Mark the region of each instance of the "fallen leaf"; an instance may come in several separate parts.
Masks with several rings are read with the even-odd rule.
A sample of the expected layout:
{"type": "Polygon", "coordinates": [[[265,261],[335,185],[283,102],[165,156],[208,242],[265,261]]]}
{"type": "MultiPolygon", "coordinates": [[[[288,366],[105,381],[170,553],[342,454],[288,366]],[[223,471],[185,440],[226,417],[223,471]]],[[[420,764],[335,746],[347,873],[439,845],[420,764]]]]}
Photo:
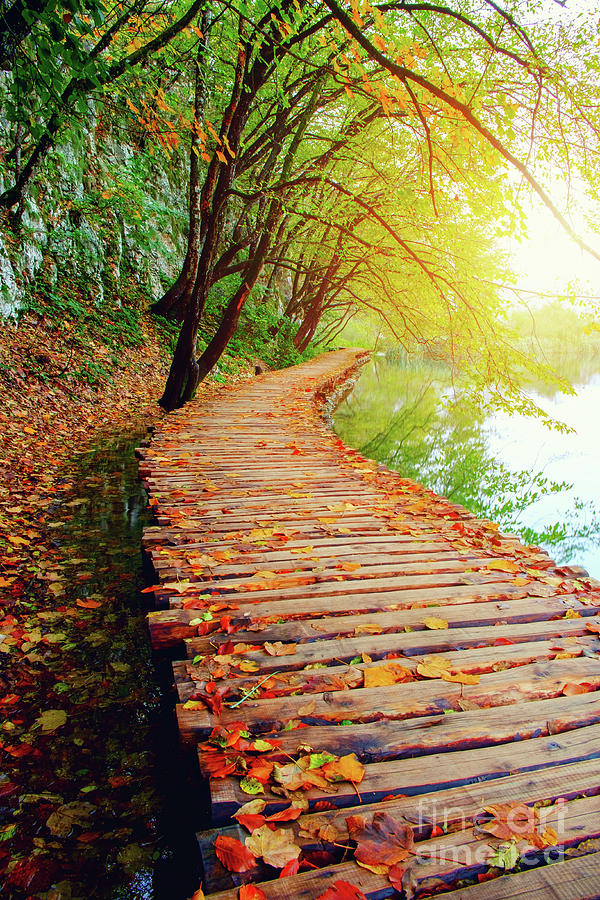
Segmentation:
{"type": "Polygon", "coordinates": [[[52,835],[60,837],[67,837],[75,826],[86,826],[91,815],[96,811],[96,807],[92,804],[88,802],[73,801],[59,807],[50,815],[46,821],[46,826],[52,835]]]}
{"type": "Polygon", "coordinates": [[[492,856],[488,857],[487,861],[488,865],[501,868],[508,870],[514,868],[519,858],[519,852],[514,841],[509,842],[511,843],[501,845],[492,856]]]}
{"type": "Polygon", "coordinates": [[[489,570],[494,570],[511,573],[516,573],[521,570],[522,566],[513,561],[504,559],[496,559],[498,560],[493,560],[487,563],[486,566],[489,570]]]}
{"type": "Polygon", "coordinates": [[[365,894],[356,886],[346,881],[338,880],[329,888],[323,893],[315,900],[367,900],[365,894]]]}
{"type": "Polygon", "coordinates": [[[240,780],[240,788],[246,793],[252,795],[262,793],[264,793],[264,788],[261,782],[255,777],[246,777],[240,780]]]}
{"type": "Polygon", "coordinates": [[[265,893],[254,885],[250,884],[248,885],[244,885],[239,888],[239,900],[267,900],[265,893]]]}
{"type": "Polygon", "coordinates": [[[240,825],[244,827],[251,834],[258,828],[263,826],[265,823],[265,816],[258,814],[247,814],[245,815],[237,813],[235,817],[240,825]]]}
{"type": "Polygon", "coordinates": [[[436,630],[447,629],[449,626],[447,621],[443,619],[435,617],[427,617],[422,620],[422,624],[429,629],[436,630]]]}
{"type": "Polygon", "coordinates": [[[346,822],[350,838],[356,841],[355,859],[361,865],[379,874],[385,874],[390,867],[402,861],[408,857],[414,845],[414,834],[412,826],[405,822],[399,822],[387,813],[379,811],[375,813],[369,821],[360,815],[347,817],[346,822]]]}
{"type": "Polygon", "coordinates": [[[316,700],[312,700],[298,708],[298,716],[308,716],[315,712],[316,708],[316,700]]]}
{"type": "Polygon", "coordinates": [[[356,626],[354,630],[354,635],[357,636],[363,634],[379,634],[383,632],[383,628],[379,625],[374,623],[364,623],[356,626]]]}
{"type": "Polygon", "coordinates": [[[451,667],[451,662],[443,657],[435,655],[425,657],[422,663],[417,664],[417,673],[423,677],[434,678],[441,678],[444,673],[448,673],[451,667]]]}
{"type": "Polygon", "coordinates": [[[43,712],[40,717],[36,720],[36,724],[40,725],[42,732],[47,733],[53,732],[66,723],[67,719],[67,713],[63,710],[51,709],[43,712]]]}
{"type": "Polygon", "coordinates": [[[246,673],[252,673],[258,671],[259,667],[258,662],[249,660],[243,660],[236,666],[246,673]]]}
{"type": "Polygon", "coordinates": [[[566,696],[571,696],[588,692],[593,691],[595,687],[591,684],[586,682],[580,684],[576,683],[566,683],[563,687],[561,693],[566,696]]]}
{"type": "Polygon", "coordinates": [[[297,874],[299,870],[300,864],[299,859],[292,859],[284,866],[280,873],[279,877],[282,878],[297,874]]]}
{"type": "Polygon", "coordinates": [[[266,802],[259,798],[257,798],[242,805],[234,815],[233,818],[237,818],[239,815],[254,814],[258,814],[262,813],[266,806],[266,802]]]}
{"type": "Polygon", "coordinates": [[[293,840],[293,831],[283,828],[272,831],[267,824],[253,832],[245,841],[246,846],[255,857],[262,857],[265,863],[276,868],[283,868],[286,864],[300,855],[301,849],[293,840]]]}
{"type": "Polygon", "coordinates": [[[328,780],[337,781],[348,781],[357,784],[363,780],[365,773],[365,766],[360,762],[355,754],[351,753],[341,757],[334,761],[326,764],[323,768],[323,773],[328,780]]]}
{"type": "Polygon", "coordinates": [[[95,609],[102,606],[102,602],[91,599],[76,599],[76,605],[81,608],[90,609],[95,609]]]}
{"type": "Polygon", "coordinates": [[[474,685],[480,683],[480,675],[461,672],[460,671],[453,674],[444,671],[441,676],[444,681],[464,684],[467,685],[474,685]]]}
{"type": "Polygon", "coordinates": [[[264,642],[264,648],[265,652],[272,656],[294,655],[297,651],[297,643],[289,643],[285,644],[280,641],[275,642],[264,642]]]}
{"type": "Polygon", "coordinates": [[[244,872],[256,867],[256,858],[248,848],[238,840],[228,836],[218,835],[214,845],[216,854],[221,863],[230,871],[237,872],[244,872]]]}
{"type": "Polygon", "coordinates": [[[368,668],[364,670],[364,687],[367,688],[391,685],[412,679],[412,674],[411,670],[395,663],[388,663],[384,665],[368,668]]]}
{"type": "Polygon", "coordinates": [[[293,821],[299,818],[302,813],[302,809],[299,807],[290,806],[290,807],[275,813],[267,817],[266,822],[284,821],[293,821]]]}

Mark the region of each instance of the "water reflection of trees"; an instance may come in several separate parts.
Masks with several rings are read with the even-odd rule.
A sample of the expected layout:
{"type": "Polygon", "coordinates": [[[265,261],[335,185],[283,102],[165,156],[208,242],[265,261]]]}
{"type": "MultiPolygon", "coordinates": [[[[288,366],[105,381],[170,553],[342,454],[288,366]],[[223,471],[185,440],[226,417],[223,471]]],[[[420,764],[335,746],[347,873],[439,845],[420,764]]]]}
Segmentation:
{"type": "Polygon", "coordinates": [[[374,458],[451,500],[465,506],[481,516],[500,523],[503,528],[520,534],[527,543],[560,548],[560,557],[565,560],[572,558],[586,540],[598,533],[600,526],[596,516],[589,518],[589,505],[575,500],[573,513],[547,525],[540,532],[525,526],[522,521],[523,512],[545,496],[570,490],[567,482],[555,482],[545,477],[542,472],[511,471],[488,451],[483,430],[484,414],[462,400],[459,392],[451,392],[450,373],[443,365],[416,358],[408,361],[401,356],[393,360],[376,359],[364,372],[352,394],[344,400],[335,413],[335,427],[346,443],[360,450],[363,455],[374,458]]]}

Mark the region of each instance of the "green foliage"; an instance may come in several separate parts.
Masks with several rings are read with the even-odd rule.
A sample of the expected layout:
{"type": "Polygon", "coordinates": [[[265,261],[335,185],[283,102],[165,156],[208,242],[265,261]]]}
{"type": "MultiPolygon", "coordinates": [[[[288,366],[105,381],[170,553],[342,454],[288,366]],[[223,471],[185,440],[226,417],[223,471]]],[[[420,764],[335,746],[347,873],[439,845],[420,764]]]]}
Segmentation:
{"type": "MultiPolygon", "coordinates": [[[[20,316],[37,316],[52,324],[81,361],[78,369],[74,373],[69,366],[56,377],[65,379],[73,377],[93,385],[112,380],[112,374],[118,365],[123,351],[129,349],[142,350],[146,340],[143,328],[143,316],[141,298],[137,295],[130,297],[127,305],[108,300],[101,303],[95,303],[85,298],[84,286],[75,279],[64,277],[55,288],[39,285],[27,295],[27,301],[20,316]]],[[[158,322],[159,333],[166,350],[172,348],[175,337],[173,324],[158,322]]],[[[47,377],[41,370],[38,375],[42,380],[47,377]]]]}

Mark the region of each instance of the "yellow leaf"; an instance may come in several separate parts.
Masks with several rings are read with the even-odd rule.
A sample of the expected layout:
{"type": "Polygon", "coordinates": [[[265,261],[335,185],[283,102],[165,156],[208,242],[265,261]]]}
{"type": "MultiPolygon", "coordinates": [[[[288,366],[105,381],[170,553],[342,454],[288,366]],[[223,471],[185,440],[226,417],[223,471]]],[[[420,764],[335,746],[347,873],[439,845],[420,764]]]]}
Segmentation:
{"type": "Polygon", "coordinates": [[[461,672],[460,671],[454,674],[451,674],[446,671],[444,671],[441,676],[444,681],[459,683],[468,685],[471,684],[478,684],[480,680],[480,675],[461,672]]]}
{"type": "Polygon", "coordinates": [[[428,617],[423,619],[422,623],[426,628],[436,630],[447,629],[449,626],[447,621],[443,619],[435,617],[428,617]]]}
{"type": "Polygon", "coordinates": [[[365,773],[365,767],[358,759],[355,753],[351,753],[323,766],[322,771],[325,777],[334,781],[348,781],[357,784],[363,780],[365,773]]]}
{"type": "Polygon", "coordinates": [[[562,618],[569,619],[581,618],[581,617],[580,613],[579,613],[573,609],[568,609],[565,614],[566,615],[562,618]]]}
{"type": "Polygon", "coordinates": [[[425,657],[422,663],[418,664],[417,669],[417,673],[423,677],[436,678],[441,678],[444,673],[448,673],[451,667],[450,661],[443,657],[435,655],[425,657]]]}
{"type": "Polygon", "coordinates": [[[249,673],[258,671],[259,665],[257,662],[248,660],[242,660],[238,666],[242,671],[249,673]]]}
{"type": "Polygon", "coordinates": [[[370,668],[364,670],[364,687],[367,688],[392,685],[412,678],[412,671],[396,663],[388,663],[384,665],[370,668]]]}
{"type": "Polygon", "coordinates": [[[354,630],[354,635],[357,636],[361,634],[379,634],[383,632],[382,626],[372,623],[367,623],[356,626],[354,630]]]}
{"type": "Polygon", "coordinates": [[[496,559],[498,560],[493,560],[487,563],[486,566],[489,570],[495,570],[504,572],[515,573],[519,572],[523,566],[513,561],[504,559],[496,559]]]}
{"type": "Polygon", "coordinates": [[[183,705],[183,709],[189,709],[193,710],[204,709],[206,708],[205,704],[201,701],[197,700],[187,700],[183,705]]]}

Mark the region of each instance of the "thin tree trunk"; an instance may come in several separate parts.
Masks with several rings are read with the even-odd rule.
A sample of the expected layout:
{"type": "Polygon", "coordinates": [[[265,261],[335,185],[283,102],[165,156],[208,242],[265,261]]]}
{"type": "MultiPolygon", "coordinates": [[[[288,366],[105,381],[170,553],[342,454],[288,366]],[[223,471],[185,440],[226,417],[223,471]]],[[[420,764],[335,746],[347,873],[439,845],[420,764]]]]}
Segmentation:
{"type": "Polygon", "coordinates": [[[200,26],[203,36],[198,51],[195,63],[194,123],[192,129],[189,173],[189,226],[186,256],[180,274],[175,282],[158,301],[151,306],[151,311],[155,314],[183,321],[186,307],[190,300],[197,273],[200,254],[201,191],[199,159],[201,150],[201,143],[198,130],[204,117],[207,97],[204,69],[208,45],[208,37],[209,23],[208,10],[204,9],[200,26]]]}

